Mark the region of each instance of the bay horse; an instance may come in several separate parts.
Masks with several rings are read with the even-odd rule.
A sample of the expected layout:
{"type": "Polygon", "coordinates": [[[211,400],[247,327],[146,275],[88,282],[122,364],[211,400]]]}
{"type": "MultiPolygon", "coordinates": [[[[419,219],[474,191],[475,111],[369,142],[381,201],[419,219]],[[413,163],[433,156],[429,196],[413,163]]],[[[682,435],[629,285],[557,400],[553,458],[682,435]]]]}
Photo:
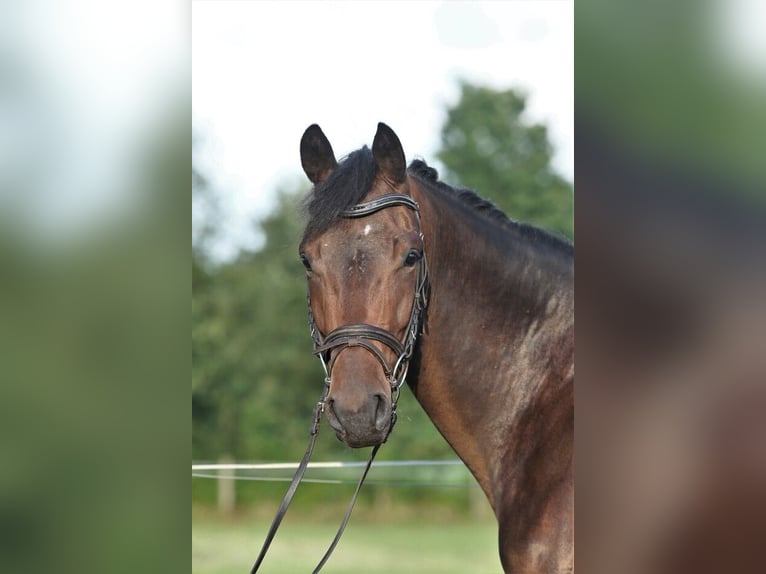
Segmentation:
{"type": "Polygon", "coordinates": [[[375,446],[385,442],[393,426],[399,385],[406,379],[421,406],[474,476],[489,501],[498,522],[500,559],[506,573],[573,572],[573,498],[574,372],[573,245],[566,240],[528,224],[513,221],[492,204],[470,190],[456,189],[438,180],[437,172],[420,159],[407,165],[401,143],[389,126],[379,123],[371,149],[365,146],[337,163],[330,143],[318,125],[309,126],[300,141],[301,164],[313,187],[307,203],[308,219],[299,250],[307,275],[310,317],[316,350],[326,367],[325,416],[339,439],[352,447],[375,446]]]}

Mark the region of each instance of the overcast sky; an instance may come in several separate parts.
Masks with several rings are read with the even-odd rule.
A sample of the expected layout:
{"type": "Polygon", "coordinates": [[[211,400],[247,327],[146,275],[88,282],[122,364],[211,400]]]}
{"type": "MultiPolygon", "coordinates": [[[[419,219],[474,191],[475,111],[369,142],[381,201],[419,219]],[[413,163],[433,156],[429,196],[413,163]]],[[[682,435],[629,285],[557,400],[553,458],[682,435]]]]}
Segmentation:
{"type": "Polygon", "coordinates": [[[200,142],[194,160],[213,181],[223,198],[226,237],[219,250],[221,256],[231,255],[239,246],[252,246],[257,240],[252,231],[252,219],[269,211],[277,184],[301,174],[298,144],[305,127],[317,122],[329,137],[338,158],[372,141],[378,120],[388,123],[401,138],[408,160],[419,156],[433,163],[446,106],[456,103],[458,78],[499,88],[518,88],[527,91],[529,119],[546,123],[555,149],[554,165],[563,176],[573,178],[573,5],[572,1],[414,2],[297,2],[262,2],[195,0],[192,5],[192,49],[193,123],[200,142]]]}

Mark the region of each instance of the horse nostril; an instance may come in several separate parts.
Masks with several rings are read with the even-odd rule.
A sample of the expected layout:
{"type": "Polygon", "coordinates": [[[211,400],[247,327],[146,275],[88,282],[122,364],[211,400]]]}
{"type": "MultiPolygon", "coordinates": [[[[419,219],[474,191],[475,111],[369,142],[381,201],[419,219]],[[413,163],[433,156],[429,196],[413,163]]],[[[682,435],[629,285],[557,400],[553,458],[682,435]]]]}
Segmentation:
{"type": "Polygon", "coordinates": [[[380,394],[376,394],[374,398],[377,401],[375,413],[375,427],[378,431],[382,431],[386,429],[390,423],[390,407],[384,396],[380,394]]]}

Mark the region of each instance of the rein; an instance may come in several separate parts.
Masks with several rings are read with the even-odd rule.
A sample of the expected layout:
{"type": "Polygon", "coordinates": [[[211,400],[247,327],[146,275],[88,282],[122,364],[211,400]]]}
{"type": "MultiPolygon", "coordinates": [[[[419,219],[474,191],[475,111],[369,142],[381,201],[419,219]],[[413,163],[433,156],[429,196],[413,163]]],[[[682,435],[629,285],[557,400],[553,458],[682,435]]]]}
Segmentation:
{"type": "MultiPolygon", "coordinates": [[[[396,410],[401,388],[405,381],[409,364],[422,324],[422,317],[427,305],[428,285],[428,269],[424,251],[418,263],[418,274],[411,313],[403,341],[382,328],[367,324],[354,324],[340,326],[326,335],[322,334],[316,325],[311,308],[310,297],[307,296],[309,326],[314,348],[313,352],[320,360],[325,373],[324,388],[320,399],[314,408],[309,443],[275,516],[250,574],[255,574],[263,561],[308,466],[318,435],[321,418],[332,381],[332,369],[340,353],[349,347],[361,347],[370,352],[381,365],[391,388],[391,419],[387,433],[381,444],[374,446],[337,532],[328,549],[312,573],[317,574],[325,564],[337,545],[349,520],[358,495],[380,447],[388,438],[397,420],[396,410]],[[383,353],[372,341],[377,341],[392,350],[397,359],[391,367],[383,353]]],[[[390,206],[404,206],[413,210],[417,219],[418,233],[423,241],[418,204],[410,196],[402,194],[388,194],[372,200],[350,207],[339,215],[344,218],[357,218],[366,217],[390,206]]]]}

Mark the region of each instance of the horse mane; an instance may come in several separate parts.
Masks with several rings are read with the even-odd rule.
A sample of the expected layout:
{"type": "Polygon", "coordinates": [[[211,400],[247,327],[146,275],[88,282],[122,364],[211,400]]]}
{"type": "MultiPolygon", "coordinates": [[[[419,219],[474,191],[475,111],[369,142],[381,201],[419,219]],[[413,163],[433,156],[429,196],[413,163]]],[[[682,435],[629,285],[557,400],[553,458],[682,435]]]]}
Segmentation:
{"type": "Polygon", "coordinates": [[[408,168],[408,172],[423,181],[427,182],[433,187],[454,197],[463,203],[492,220],[502,225],[508,225],[511,221],[507,215],[491,201],[480,196],[472,190],[464,188],[455,188],[443,182],[438,179],[438,173],[436,169],[427,165],[425,160],[417,159],[412,161],[408,168]]]}
{"type": "MultiPolygon", "coordinates": [[[[361,202],[373,186],[377,172],[377,167],[370,149],[366,145],[342,159],[327,179],[315,186],[303,205],[307,215],[307,223],[304,232],[304,240],[322,233],[331,227],[343,211],[361,202]]],[[[468,208],[466,211],[480,216],[504,229],[518,232],[521,236],[534,242],[571,250],[571,243],[563,237],[529,224],[516,221],[511,219],[491,201],[483,198],[470,189],[453,187],[439,180],[437,170],[421,159],[414,159],[408,167],[408,174],[433,189],[455,199],[460,204],[468,208]]]]}
{"type": "Polygon", "coordinates": [[[418,159],[412,161],[408,169],[409,174],[434,189],[456,199],[458,203],[465,205],[470,212],[483,217],[504,229],[517,232],[520,236],[534,242],[571,251],[573,246],[570,241],[564,237],[527,223],[517,221],[510,218],[498,207],[491,201],[480,196],[472,190],[464,188],[455,188],[439,180],[437,170],[427,165],[425,161],[418,159]]]}

